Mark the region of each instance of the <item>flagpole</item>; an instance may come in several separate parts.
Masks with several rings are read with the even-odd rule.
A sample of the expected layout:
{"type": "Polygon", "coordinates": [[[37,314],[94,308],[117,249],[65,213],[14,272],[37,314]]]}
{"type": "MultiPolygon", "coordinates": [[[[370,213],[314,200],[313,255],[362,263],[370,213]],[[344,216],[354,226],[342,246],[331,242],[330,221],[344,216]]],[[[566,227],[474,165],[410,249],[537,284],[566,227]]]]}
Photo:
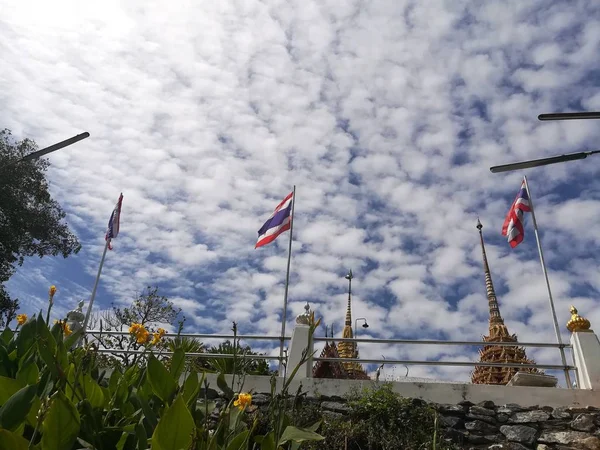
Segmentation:
{"type": "MultiPolygon", "coordinates": [[[[555,332],[559,346],[563,366],[567,366],[565,354],[558,323],[554,304],[549,281],[538,231],[535,215],[532,197],[528,184],[526,176],[524,176],[524,182],[528,194],[531,213],[537,244],[541,264],[546,283],[548,294],[549,302],[553,318],[555,332]]],[[[572,388],[569,370],[564,368],[566,382],[569,389],[572,388]]]]}
{"type": "Polygon", "coordinates": [[[92,292],[89,303],[83,327],[83,334],[85,334],[91,313],[100,278],[108,247],[109,242],[107,238],[104,248],[97,275],[92,292]]]}
{"type": "Polygon", "coordinates": [[[284,295],[284,302],[282,318],[282,327],[280,341],[280,345],[279,368],[278,372],[280,377],[282,376],[283,356],[284,342],[287,311],[288,293],[290,274],[292,243],[293,227],[295,216],[294,216],[296,193],[296,187],[294,184],[292,199],[292,207],[290,219],[290,227],[289,240],[288,255],[286,281],[284,295]]]}

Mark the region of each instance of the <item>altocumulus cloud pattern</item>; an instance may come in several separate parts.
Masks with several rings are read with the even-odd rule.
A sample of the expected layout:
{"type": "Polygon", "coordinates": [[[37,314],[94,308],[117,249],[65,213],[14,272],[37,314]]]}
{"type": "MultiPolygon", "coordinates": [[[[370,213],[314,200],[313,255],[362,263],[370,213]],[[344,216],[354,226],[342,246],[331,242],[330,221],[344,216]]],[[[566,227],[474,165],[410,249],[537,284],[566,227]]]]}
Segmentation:
{"type": "MultiPolygon", "coordinates": [[[[371,325],[361,336],[477,340],[487,331],[487,305],[476,219],[482,219],[490,266],[504,320],[521,341],[556,342],[531,224],[526,222],[525,241],[512,250],[501,233],[502,223],[525,172],[490,174],[490,165],[591,149],[600,139],[599,121],[538,122],[540,112],[600,110],[597,56],[600,50],[600,4],[594,0],[506,2],[443,1],[249,0],[206,2],[133,1],[92,3],[69,1],[0,0],[0,50],[3,66],[0,81],[0,126],[10,128],[17,138],[31,137],[42,147],[87,130],[91,138],[49,156],[51,188],[85,247],[76,258],[28,260],[8,285],[28,313],[41,309],[49,283],[59,286],[54,313],[61,315],[89,296],[103,247],[107,220],[121,191],[124,196],[119,236],[107,258],[96,302],[100,308],[129,301],[135,291],[154,283],[185,311],[189,332],[227,332],[235,319],[242,333],[278,334],[287,260],[287,238],[255,250],[258,229],[285,195],[297,186],[289,314],[290,323],[307,300],[326,324],[341,332],[345,305],[345,272],[354,270],[354,317],[366,317],[371,325]]],[[[527,170],[562,331],[572,302],[594,323],[600,323],[598,262],[600,239],[599,161],[593,159],[527,170]]],[[[475,349],[456,347],[360,346],[362,357],[462,360],[476,358],[475,349]]],[[[470,369],[413,367],[409,375],[466,380],[470,369]]],[[[537,362],[560,364],[558,350],[527,350],[537,362]]],[[[277,354],[275,346],[255,348],[277,354]]]]}

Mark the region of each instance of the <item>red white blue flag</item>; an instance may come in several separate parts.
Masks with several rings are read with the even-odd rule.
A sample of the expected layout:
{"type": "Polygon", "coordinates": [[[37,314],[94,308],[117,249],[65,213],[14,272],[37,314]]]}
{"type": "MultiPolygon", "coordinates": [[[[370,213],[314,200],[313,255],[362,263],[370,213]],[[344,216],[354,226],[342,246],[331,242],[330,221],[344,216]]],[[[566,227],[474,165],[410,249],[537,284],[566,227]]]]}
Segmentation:
{"type": "Polygon", "coordinates": [[[284,199],[275,209],[273,213],[265,223],[258,231],[258,240],[255,246],[257,248],[268,244],[276,239],[282,233],[290,229],[292,219],[291,214],[293,198],[293,191],[284,198],[284,199]]]}
{"type": "Polygon", "coordinates": [[[112,251],[111,240],[116,238],[119,232],[120,224],[120,218],[123,194],[121,193],[117,203],[109,219],[107,231],[105,237],[106,242],[107,240],[108,249],[112,251]]]}
{"type": "Polygon", "coordinates": [[[521,187],[505,219],[502,229],[502,235],[507,237],[508,242],[512,248],[513,248],[523,241],[524,235],[524,212],[531,212],[529,197],[525,182],[524,180],[521,187]]]}

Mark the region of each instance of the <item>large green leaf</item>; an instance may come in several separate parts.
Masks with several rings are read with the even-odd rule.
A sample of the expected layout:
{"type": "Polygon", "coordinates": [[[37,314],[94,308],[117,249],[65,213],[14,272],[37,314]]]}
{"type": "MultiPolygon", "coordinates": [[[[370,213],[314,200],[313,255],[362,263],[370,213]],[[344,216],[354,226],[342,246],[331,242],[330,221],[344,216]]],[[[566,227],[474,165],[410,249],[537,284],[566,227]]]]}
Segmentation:
{"type": "Polygon", "coordinates": [[[78,411],[70,400],[66,397],[62,391],[58,391],[52,400],[49,410],[42,424],[42,433],[41,447],[45,450],[61,450],[70,449],[78,434],[80,427],[80,417],[78,411]]]}
{"type": "Polygon", "coordinates": [[[30,361],[30,362],[22,365],[19,369],[16,376],[17,380],[18,380],[25,384],[37,384],[39,375],[39,370],[35,361],[30,361]]]}
{"type": "Polygon", "coordinates": [[[37,320],[33,319],[26,322],[21,328],[18,334],[17,341],[17,356],[20,358],[27,353],[31,346],[35,344],[36,340],[36,326],[37,320]]]}
{"type": "Polygon", "coordinates": [[[243,431],[233,438],[225,450],[244,450],[248,448],[247,442],[249,435],[250,430],[243,431]]]}
{"type": "Polygon", "coordinates": [[[58,379],[59,374],[54,355],[54,352],[51,350],[47,341],[41,340],[37,342],[39,354],[45,363],[49,370],[53,379],[58,379]]]}
{"type": "Polygon", "coordinates": [[[76,342],[81,336],[83,333],[83,329],[80,329],[72,333],[67,337],[64,340],[64,344],[66,348],[67,349],[71,349],[76,342]]]}
{"type": "Polygon", "coordinates": [[[0,345],[0,376],[4,376],[9,377],[12,373],[12,369],[13,365],[10,360],[7,350],[4,346],[0,345]]]}
{"type": "Polygon", "coordinates": [[[186,379],[183,386],[183,395],[185,402],[189,405],[191,401],[193,401],[198,394],[200,385],[199,384],[198,374],[192,370],[186,379]]]}
{"type": "Polygon", "coordinates": [[[181,374],[185,366],[185,353],[182,348],[177,348],[174,352],[171,359],[170,372],[174,379],[178,381],[181,374]]]}
{"type": "Polygon", "coordinates": [[[137,440],[137,450],[146,450],[148,446],[148,440],[145,428],[144,427],[141,423],[137,423],[135,429],[137,440]]]}
{"type": "Polygon", "coordinates": [[[4,405],[16,392],[25,386],[25,385],[18,380],[6,377],[0,376],[0,406],[4,405]]]}
{"type": "Polygon", "coordinates": [[[260,450],[276,450],[275,440],[273,431],[271,431],[271,432],[264,436],[257,436],[255,439],[257,443],[261,444],[260,448],[262,449],[260,450]]]}
{"type": "Polygon", "coordinates": [[[82,383],[85,394],[85,396],[89,401],[92,407],[97,408],[102,408],[105,403],[104,393],[102,389],[95,380],[93,380],[89,374],[83,375],[83,383],[82,383]]]}
{"type": "Polygon", "coordinates": [[[152,354],[148,362],[147,372],[148,378],[153,390],[154,394],[166,403],[168,403],[175,391],[177,386],[173,378],[161,362],[156,359],[152,354]]]}
{"type": "Polygon", "coordinates": [[[221,372],[217,377],[217,385],[221,390],[225,396],[225,397],[231,399],[234,395],[234,393],[232,389],[228,386],[223,372],[221,372]]]}
{"type": "Polygon", "coordinates": [[[7,327],[3,331],[0,335],[0,339],[2,340],[4,344],[8,345],[12,339],[14,335],[14,333],[11,329],[7,327]]]}
{"type": "Polygon", "coordinates": [[[29,442],[21,436],[8,430],[0,429],[0,450],[27,450],[28,448],[29,442]]]}
{"type": "Polygon", "coordinates": [[[283,445],[289,441],[297,442],[300,443],[306,441],[319,441],[324,439],[324,437],[313,431],[307,429],[299,428],[292,426],[287,426],[284,431],[279,441],[278,446],[283,445]]]}
{"type": "Polygon", "coordinates": [[[41,318],[41,312],[37,319],[37,334],[38,342],[41,341],[45,343],[52,354],[54,355],[56,350],[56,341],[54,337],[51,333],[47,325],[42,317],[41,318]]]}
{"type": "Polygon", "coordinates": [[[190,447],[195,429],[193,418],[184,401],[182,396],[177,396],[171,407],[169,407],[161,418],[152,436],[152,450],[186,450],[190,447]]]}
{"type": "Polygon", "coordinates": [[[0,428],[4,428],[13,431],[17,429],[25,420],[33,403],[37,389],[36,385],[30,385],[21,389],[11,396],[3,405],[0,409],[0,428]]]}

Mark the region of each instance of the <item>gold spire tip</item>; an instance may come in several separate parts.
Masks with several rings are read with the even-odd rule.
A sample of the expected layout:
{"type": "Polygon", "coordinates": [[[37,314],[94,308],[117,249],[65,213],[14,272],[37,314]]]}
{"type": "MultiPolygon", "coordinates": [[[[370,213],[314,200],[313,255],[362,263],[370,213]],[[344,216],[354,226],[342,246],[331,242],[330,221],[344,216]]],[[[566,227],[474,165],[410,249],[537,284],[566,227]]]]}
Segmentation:
{"type": "Polygon", "coordinates": [[[579,315],[577,309],[572,304],[570,308],[571,315],[571,319],[567,322],[566,326],[569,331],[574,332],[585,332],[590,331],[590,321],[579,315]]]}

